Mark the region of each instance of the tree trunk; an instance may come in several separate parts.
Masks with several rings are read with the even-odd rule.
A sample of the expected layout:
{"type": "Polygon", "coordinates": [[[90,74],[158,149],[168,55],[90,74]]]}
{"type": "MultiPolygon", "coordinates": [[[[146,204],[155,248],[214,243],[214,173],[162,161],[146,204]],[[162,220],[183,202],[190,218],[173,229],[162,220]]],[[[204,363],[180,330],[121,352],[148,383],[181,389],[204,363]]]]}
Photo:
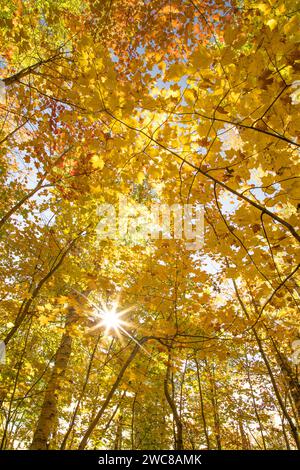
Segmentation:
{"type": "MultiPolygon", "coordinates": [[[[297,428],[289,414],[281,395],[280,391],[278,387],[271,367],[262,344],[262,342],[257,332],[255,327],[251,328],[258,346],[261,355],[264,362],[270,378],[274,391],[276,397],[279,405],[282,411],[283,415],[287,421],[290,427],[291,433],[295,441],[296,446],[299,451],[300,449],[300,441],[298,432],[297,428]]],[[[249,322],[250,319],[248,312],[240,296],[236,283],[234,279],[232,279],[233,284],[237,298],[244,313],[249,322]]],[[[255,303],[254,306],[256,308],[255,303]]]]}
{"type": "Polygon", "coordinates": [[[83,450],[86,446],[91,435],[109,404],[126,371],[128,367],[131,363],[135,357],[141,346],[148,338],[145,337],[140,340],[139,343],[135,346],[130,355],[124,364],[119,373],[112,387],[100,409],[95,417],[90,424],[81,441],[79,445],[79,450],[83,450]]]}
{"type": "Polygon", "coordinates": [[[181,420],[177,410],[176,405],[174,401],[169,392],[168,385],[170,378],[170,355],[169,355],[167,368],[165,377],[164,382],[164,390],[167,401],[172,411],[172,412],[176,426],[175,451],[176,450],[182,450],[183,448],[183,428],[181,420]]]}
{"type": "Polygon", "coordinates": [[[292,397],[294,402],[298,417],[300,420],[300,384],[297,377],[289,363],[286,357],[279,349],[274,339],[272,337],[271,340],[276,354],[276,358],[280,368],[286,381],[292,397]]]}
{"type": "Polygon", "coordinates": [[[36,428],[30,448],[33,450],[44,450],[49,449],[51,437],[54,431],[57,418],[57,409],[60,391],[62,387],[63,380],[67,369],[72,349],[72,338],[70,334],[70,325],[74,323],[76,316],[75,310],[72,306],[69,311],[66,323],[66,329],[63,335],[55,357],[55,363],[47,386],[43,403],[36,428]]]}
{"type": "Polygon", "coordinates": [[[207,370],[209,375],[209,379],[211,388],[211,401],[213,410],[214,428],[217,449],[220,450],[222,449],[221,438],[220,418],[219,415],[218,404],[216,390],[216,386],[215,382],[214,371],[212,370],[211,372],[208,362],[206,361],[207,370]]]}
{"type": "Polygon", "coordinates": [[[196,367],[197,373],[198,384],[200,401],[201,413],[201,414],[203,425],[204,432],[206,440],[207,448],[209,451],[210,447],[210,443],[208,431],[207,427],[205,414],[204,409],[204,405],[203,398],[201,381],[200,374],[199,365],[197,359],[195,358],[196,367]]]}
{"type": "Polygon", "coordinates": [[[267,450],[265,439],[263,431],[263,427],[262,424],[258,411],[254,394],[253,385],[252,387],[252,382],[250,374],[250,369],[247,357],[246,355],[246,365],[247,375],[251,393],[252,401],[256,418],[258,423],[264,449],[265,450],[267,450]]]}

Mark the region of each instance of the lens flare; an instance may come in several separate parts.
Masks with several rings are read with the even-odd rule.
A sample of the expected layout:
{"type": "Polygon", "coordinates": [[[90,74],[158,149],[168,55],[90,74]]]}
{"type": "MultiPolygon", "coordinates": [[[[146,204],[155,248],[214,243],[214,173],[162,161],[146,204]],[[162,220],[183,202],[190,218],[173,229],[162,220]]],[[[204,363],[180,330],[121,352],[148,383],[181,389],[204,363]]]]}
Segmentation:
{"type": "Polygon", "coordinates": [[[92,318],[96,320],[96,324],[88,330],[90,332],[96,330],[100,328],[105,328],[104,335],[109,336],[112,331],[116,333],[119,339],[123,339],[121,333],[129,338],[137,344],[144,353],[155,360],[145,347],[133,336],[123,327],[130,327],[130,323],[128,323],[122,319],[122,316],[129,312],[136,307],[132,306],[121,311],[118,311],[119,303],[119,298],[110,306],[104,303],[100,297],[99,302],[99,307],[93,302],[84,294],[81,293],[75,289],[73,289],[76,293],[87,300],[87,301],[94,309],[92,313],[92,318]]]}
{"type": "Polygon", "coordinates": [[[130,326],[122,317],[127,313],[133,309],[133,306],[120,311],[118,311],[119,302],[117,301],[110,305],[106,305],[101,300],[99,308],[95,306],[92,316],[97,322],[90,330],[91,331],[100,328],[104,328],[104,334],[108,335],[113,332],[117,333],[120,331],[124,332],[124,326],[130,326]]]}
{"type": "Polygon", "coordinates": [[[101,321],[104,327],[108,329],[117,329],[122,321],[120,317],[114,308],[110,310],[102,310],[102,319],[101,321]]]}

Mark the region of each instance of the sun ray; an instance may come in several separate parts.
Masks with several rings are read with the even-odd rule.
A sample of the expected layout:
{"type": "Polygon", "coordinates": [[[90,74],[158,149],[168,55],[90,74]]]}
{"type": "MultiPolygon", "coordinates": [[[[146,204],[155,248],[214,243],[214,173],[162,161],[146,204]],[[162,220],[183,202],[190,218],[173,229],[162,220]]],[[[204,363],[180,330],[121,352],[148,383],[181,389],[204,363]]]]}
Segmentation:
{"type": "Polygon", "coordinates": [[[89,332],[95,331],[97,329],[104,327],[105,328],[104,333],[105,336],[109,336],[109,332],[114,331],[117,335],[120,340],[122,339],[121,331],[129,338],[133,341],[150,357],[156,360],[146,348],[123,327],[131,325],[122,318],[125,314],[133,310],[134,306],[129,307],[122,310],[118,312],[118,308],[120,300],[120,293],[117,298],[113,303],[111,307],[108,307],[103,301],[102,297],[99,298],[100,308],[84,294],[81,293],[75,289],[72,290],[76,291],[80,295],[86,299],[94,309],[92,313],[92,317],[98,319],[99,317],[99,320],[93,327],[89,328],[89,332]]]}

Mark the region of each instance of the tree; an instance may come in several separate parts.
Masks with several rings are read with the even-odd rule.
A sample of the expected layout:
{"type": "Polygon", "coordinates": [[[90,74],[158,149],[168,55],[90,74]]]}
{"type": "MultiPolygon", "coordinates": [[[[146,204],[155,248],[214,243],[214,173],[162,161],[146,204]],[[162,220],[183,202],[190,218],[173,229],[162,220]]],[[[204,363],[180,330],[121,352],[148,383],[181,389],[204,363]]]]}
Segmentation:
{"type": "Polygon", "coordinates": [[[0,333],[6,347],[6,364],[0,364],[1,449],[299,449],[299,373],[294,346],[299,334],[299,121],[298,13],[292,0],[233,1],[157,0],[146,2],[139,0],[43,2],[4,0],[0,19],[1,65],[0,260],[0,333]],[[133,232],[122,219],[121,233],[100,234],[99,223],[107,214],[112,227],[124,200],[123,209],[131,221],[133,209],[145,213],[172,209],[163,236],[145,236],[145,217],[133,232]],[[191,234],[183,230],[194,216],[181,209],[187,204],[204,208],[204,244],[191,245],[191,234]]]}

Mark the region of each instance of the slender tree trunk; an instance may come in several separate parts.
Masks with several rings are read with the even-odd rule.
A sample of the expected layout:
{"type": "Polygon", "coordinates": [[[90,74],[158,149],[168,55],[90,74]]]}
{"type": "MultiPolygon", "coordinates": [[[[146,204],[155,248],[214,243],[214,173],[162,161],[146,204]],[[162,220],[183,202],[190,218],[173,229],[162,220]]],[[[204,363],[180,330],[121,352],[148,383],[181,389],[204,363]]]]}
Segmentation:
{"type": "Polygon", "coordinates": [[[242,448],[244,450],[248,450],[249,448],[249,443],[248,439],[247,434],[244,428],[244,425],[242,417],[242,401],[240,400],[238,412],[238,424],[240,433],[242,448]]]}
{"type": "Polygon", "coordinates": [[[186,358],[184,368],[181,379],[180,384],[180,397],[179,412],[180,420],[182,417],[182,412],[184,405],[184,384],[186,372],[187,366],[187,360],[186,358]]]}
{"type": "Polygon", "coordinates": [[[285,441],[287,449],[287,450],[291,450],[288,437],[286,431],[285,427],[284,418],[285,417],[281,416],[281,422],[283,434],[285,441]]]}
{"type": "Polygon", "coordinates": [[[257,409],[256,402],[253,389],[252,382],[250,374],[250,369],[247,357],[246,358],[246,365],[247,375],[251,393],[252,401],[256,418],[259,425],[259,428],[262,439],[264,450],[267,450],[263,429],[260,417],[257,409]]]}
{"type": "Polygon", "coordinates": [[[214,428],[217,449],[220,450],[222,449],[221,437],[220,420],[219,414],[217,397],[216,390],[216,386],[215,381],[214,372],[210,370],[210,368],[208,363],[206,360],[206,364],[211,388],[211,401],[213,410],[214,428]]]}
{"type": "MultiPolygon", "coordinates": [[[[300,417],[300,384],[296,372],[294,372],[288,360],[284,354],[280,350],[277,343],[274,339],[269,333],[268,329],[264,322],[262,323],[266,331],[267,336],[271,342],[275,353],[275,357],[285,379],[293,400],[295,407],[297,415],[298,421],[300,417]]],[[[257,315],[260,314],[257,307],[256,303],[254,301],[251,291],[250,292],[253,306],[257,315]]]]}
{"type": "Polygon", "coordinates": [[[170,355],[169,353],[168,363],[166,371],[166,373],[164,381],[164,390],[166,399],[171,409],[175,423],[176,427],[175,450],[182,450],[183,448],[183,428],[179,413],[178,413],[175,402],[170,394],[168,385],[170,380],[170,355]]]}
{"type": "Polygon", "coordinates": [[[277,344],[273,338],[270,338],[272,342],[275,352],[278,364],[284,376],[292,397],[294,402],[296,411],[297,411],[298,419],[300,419],[300,384],[297,377],[289,363],[286,357],[279,349],[277,344]]]}
{"type": "Polygon", "coordinates": [[[292,396],[291,395],[290,390],[288,390],[288,401],[290,405],[292,411],[293,417],[297,426],[298,429],[300,429],[300,424],[299,417],[296,410],[294,401],[292,396]]]}
{"type": "Polygon", "coordinates": [[[54,431],[57,418],[57,409],[60,392],[68,365],[72,349],[72,338],[70,334],[70,327],[74,322],[76,318],[76,313],[74,308],[70,307],[66,323],[65,333],[63,335],[55,357],[55,363],[46,390],[44,399],[31,445],[29,449],[36,450],[45,450],[49,448],[51,438],[54,431]]]}
{"type": "MultiPolygon", "coordinates": [[[[289,414],[281,395],[280,391],[278,387],[268,359],[266,355],[260,339],[257,332],[255,327],[251,327],[258,346],[259,350],[268,372],[274,391],[276,397],[283,414],[285,418],[289,424],[291,432],[295,441],[296,446],[299,451],[300,449],[300,441],[298,432],[296,427],[294,423],[289,414]]],[[[240,296],[236,283],[234,279],[232,279],[233,284],[237,298],[244,313],[247,319],[247,320],[251,320],[250,319],[248,312],[240,296]]]]}
{"type": "Polygon", "coordinates": [[[137,393],[135,393],[134,396],[132,404],[131,421],[131,450],[134,450],[135,448],[135,411],[137,399],[137,393]]]}
{"type": "Polygon", "coordinates": [[[205,414],[204,407],[203,397],[201,381],[199,366],[197,359],[195,357],[195,362],[196,366],[197,374],[198,385],[200,402],[201,411],[201,415],[202,419],[204,432],[206,440],[207,448],[209,451],[210,447],[210,443],[208,431],[207,427],[205,414]]]}
{"type": "Polygon", "coordinates": [[[117,426],[115,439],[114,446],[114,450],[121,450],[122,448],[122,435],[123,421],[123,417],[124,416],[120,415],[117,422],[117,426]]]}
{"type": "Polygon", "coordinates": [[[82,450],[85,448],[91,435],[109,404],[126,371],[128,367],[134,359],[140,348],[140,347],[148,338],[144,337],[139,342],[134,348],[126,361],[120,371],[112,387],[100,409],[90,424],[83,437],[79,445],[79,449],[82,450]]]}
{"type": "Polygon", "coordinates": [[[72,418],[66,433],[61,444],[60,450],[64,450],[65,449],[67,441],[75,423],[76,417],[78,413],[82,399],[83,399],[88,382],[93,362],[94,357],[100,340],[100,336],[99,336],[94,346],[87,370],[85,379],[82,390],[76,405],[72,418]]]}

